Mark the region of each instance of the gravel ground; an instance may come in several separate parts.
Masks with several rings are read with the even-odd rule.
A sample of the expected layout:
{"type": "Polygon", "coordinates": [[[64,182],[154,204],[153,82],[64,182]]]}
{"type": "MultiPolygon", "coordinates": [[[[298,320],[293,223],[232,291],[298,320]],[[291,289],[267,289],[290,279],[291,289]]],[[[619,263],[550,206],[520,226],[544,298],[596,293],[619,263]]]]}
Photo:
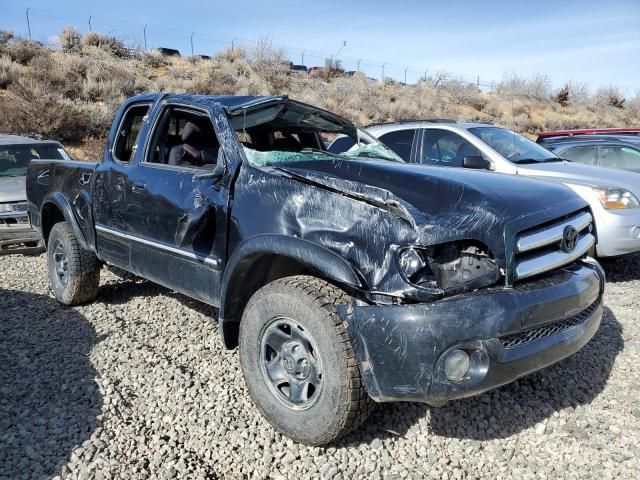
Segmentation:
{"type": "Polygon", "coordinates": [[[578,354],[546,370],[479,397],[453,402],[441,408],[405,403],[379,405],[367,424],[329,448],[313,448],[299,445],[273,431],[252,405],[241,376],[237,352],[221,350],[213,309],[145,281],[120,279],[104,269],[101,290],[95,303],[77,308],[63,308],[47,293],[45,256],[35,257],[0,257],[0,479],[61,478],[79,479],[196,478],[451,478],[637,478],[640,474],[640,330],[638,322],[640,275],[640,256],[606,264],[609,280],[603,324],[595,338],[578,354]]]}

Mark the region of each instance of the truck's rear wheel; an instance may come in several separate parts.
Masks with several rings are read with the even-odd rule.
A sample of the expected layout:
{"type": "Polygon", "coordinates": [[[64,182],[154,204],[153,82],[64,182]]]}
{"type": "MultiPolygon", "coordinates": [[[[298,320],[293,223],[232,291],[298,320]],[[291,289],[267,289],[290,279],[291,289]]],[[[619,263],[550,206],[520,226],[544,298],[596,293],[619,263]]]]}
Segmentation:
{"type": "Polygon", "coordinates": [[[239,348],[241,364],[247,387],[254,402],[266,418],[277,430],[299,442],[315,445],[326,444],[346,434],[361,424],[369,415],[374,405],[364,389],[358,365],[344,326],[336,312],[335,304],[348,302],[348,296],[336,287],[316,278],[307,276],[295,276],[274,281],[256,292],[245,309],[240,326],[239,348]]]}
{"type": "Polygon", "coordinates": [[[59,222],[54,225],[49,235],[47,252],[49,280],[51,289],[57,299],[61,302],[68,305],[75,305],[93,300],[96,296],[99,284],[101,263],[94,253],[82,248],[75,237],[71,228],[66,222],[59,222]]]}

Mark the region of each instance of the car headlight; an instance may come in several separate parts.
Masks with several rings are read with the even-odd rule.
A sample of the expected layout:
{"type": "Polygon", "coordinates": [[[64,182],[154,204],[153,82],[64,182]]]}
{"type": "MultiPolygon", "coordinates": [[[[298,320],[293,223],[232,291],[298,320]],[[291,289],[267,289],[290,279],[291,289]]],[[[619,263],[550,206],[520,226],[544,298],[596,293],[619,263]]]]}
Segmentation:
{"type": "Polygon", "coordinates": [[[5,204],[0,204],[0,213],[12,212],[13,211],[13,207],[12,204],[8,203],[3,203],[5,204]]]}
{"type": "Polygon", "coordinates": [[[455,242],[431,247],[406,247],[398,251],[398,265],[406,281],[415,286],[439,292],[446,295],[479,289],[493,284],[500,278],[500,270],[491,255],[484,249],[477,245],[460,242],[455,242]]]}
{"type": "Polygon", "coordinates": [[[605,209],[623,209],[636,208],[640,207],[640,202],[634,194],[624,188],[608,187],[594,187],[593,189],[605,209]]]}

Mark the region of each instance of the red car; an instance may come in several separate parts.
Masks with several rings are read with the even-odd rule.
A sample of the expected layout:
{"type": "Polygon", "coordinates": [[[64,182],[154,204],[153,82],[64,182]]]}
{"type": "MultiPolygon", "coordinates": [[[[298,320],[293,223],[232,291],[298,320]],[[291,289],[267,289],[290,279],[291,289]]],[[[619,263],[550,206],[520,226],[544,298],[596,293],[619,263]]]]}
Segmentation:
{"type": "Polygon", "coordinates": [[[540,143],[543,138],[582,135],[595,135],[599,134],[610,135],[640,135],[640,128],[596,128],[594,129],[582,129],[564,130],[541,132],[538,136],[537,142],[540,143]]]}

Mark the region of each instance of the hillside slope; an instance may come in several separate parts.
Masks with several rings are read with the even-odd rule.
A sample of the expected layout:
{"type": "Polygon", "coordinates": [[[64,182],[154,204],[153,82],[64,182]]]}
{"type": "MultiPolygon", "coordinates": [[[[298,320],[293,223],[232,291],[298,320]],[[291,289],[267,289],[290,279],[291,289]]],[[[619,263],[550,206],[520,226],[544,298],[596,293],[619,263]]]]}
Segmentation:
{"type": "Polygon", "coordinates": [[[62,36],[62,49],[53,50],[24,39],[16,39],[8,32],[0,32],[0,131],[42,135],[66,142],[81,158],[95,159],[101,155],[100,143],[106,135],[115,110],[125,97],[144,91],[167,91],[191,93],[257,95],[281,94],[331,110],[363,125],[376,122],[413,118],[445,118],[496,123],[526,134],[534,134],[543,129],[626,126],[640,126],[640,97],[624,100],[616,87],[603,88],[591,95],[581,85],[570,85],[558,92],[552,92],[547,76],[526,79],[513,75],[504,79],[487,92],[443,74],[424,79],[416,85],[403,85],[388,79],[384,83],[372,81],[360,73],[347,77],[334,69],[326,69],[316,78],[290,74],[282,52],[263,41],[249,48],[223,51],[211,59],[164,57],[154,53],[129,51],[116,39],[93,32],[83,37],[69,29],[62,36]]]}

